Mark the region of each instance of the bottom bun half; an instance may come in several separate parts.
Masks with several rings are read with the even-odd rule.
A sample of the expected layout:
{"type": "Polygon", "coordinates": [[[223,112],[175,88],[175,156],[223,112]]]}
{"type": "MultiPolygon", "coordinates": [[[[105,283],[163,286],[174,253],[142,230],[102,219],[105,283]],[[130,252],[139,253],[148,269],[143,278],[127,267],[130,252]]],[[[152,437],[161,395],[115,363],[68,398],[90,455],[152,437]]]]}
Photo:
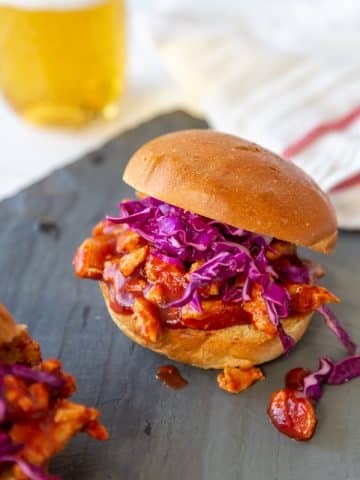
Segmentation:
{"type": "MultiPolygon", "coordinates": [[[[120,314],[112,310],[110,304],[108,287],[101,281],[100,286],[109,312],[113,320],[126,336],[135,342],[158,353],[165,355],[172,360],[206,369],[222,369],[226,367],[236,367],[247,368],[267,362],[274,359],[283,354],[283,348],[278,336],[273,337],[256,329],[251,325],[241,325],[210,331],[187,328],[173,329],[164,327],[158,342],[152,343],[147,341],[135,331],[132,315],[120,314]]],[[[286,332],[297,342],[304,335],[313,313],[300,315],[292,316],[284,320],[282,324],[286,332]]]]}

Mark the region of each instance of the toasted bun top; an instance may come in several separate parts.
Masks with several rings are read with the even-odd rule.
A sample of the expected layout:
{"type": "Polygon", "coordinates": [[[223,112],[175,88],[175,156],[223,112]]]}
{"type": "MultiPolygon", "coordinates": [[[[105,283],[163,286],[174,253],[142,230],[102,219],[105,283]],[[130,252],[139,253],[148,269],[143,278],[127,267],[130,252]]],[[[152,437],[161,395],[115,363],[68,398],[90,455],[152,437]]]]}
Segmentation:
{"type": "Polygon", "coordinates": [[[139,149],[131,158],[124,173],[124,181],[140,192],[174,205],[207,217],[260,234],[264,234],[325,253],[331,251],[337,240],[337,224],[334,210],[327,196],[309,176],[294,164],[255,144],[234,136],[209,130],[184,130],[164,135],[154,139],[139,149]]]}

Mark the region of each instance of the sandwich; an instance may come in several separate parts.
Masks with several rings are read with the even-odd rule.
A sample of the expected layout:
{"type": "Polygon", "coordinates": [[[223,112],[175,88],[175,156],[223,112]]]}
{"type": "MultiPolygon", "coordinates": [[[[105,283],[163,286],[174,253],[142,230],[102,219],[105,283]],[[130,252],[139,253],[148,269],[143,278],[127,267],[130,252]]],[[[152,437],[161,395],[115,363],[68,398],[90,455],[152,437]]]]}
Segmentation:
{"type": "Polygon", "coordinates": [[[32,339],[24,325],[17,325],[4,306],[0,304],[0,480],[51,480],[60,478],[49,475],[47,471],[49,462],[54,455],[62,450],[76,433],[85,432],[94,438],[105,440],[108,436],[106,429],[98,422],[99,413],[96,409],[72,402],[68,399],[76,390],[74,377],[62,371],[61,364],[57,359],[42,360],[40,345],[32,339]]]}
{"type": "Polygon", "coordinates": [[[75,254],[74,269],[79,277],[97,280],[111,317],[124,334],[137,343],[176,361],[207,369],[224,369],[218,379],[221,387],[233,392],[242,390],[263,376],[257,366],[289,352],[305,333],[315,312],[321,313],[327,326],[337,335],[351,354],[356,347],[326,304],[340,301],[335,295],[317,283],[324,272],[320,266],[299,256],[296,248],[300,246],[326,254],[333,252],[337,237],[337,223],[334,210],[327,196],[309,176],[294,164],[255,144],[234,136],[209,130],[188,130],[167,134],[154,139],[139,149],[128,162],[122,179],[137,191],[137,198],[120,202],[120,216],[108,216],[96,225],[91,236],[82,243],[75,254]]]}

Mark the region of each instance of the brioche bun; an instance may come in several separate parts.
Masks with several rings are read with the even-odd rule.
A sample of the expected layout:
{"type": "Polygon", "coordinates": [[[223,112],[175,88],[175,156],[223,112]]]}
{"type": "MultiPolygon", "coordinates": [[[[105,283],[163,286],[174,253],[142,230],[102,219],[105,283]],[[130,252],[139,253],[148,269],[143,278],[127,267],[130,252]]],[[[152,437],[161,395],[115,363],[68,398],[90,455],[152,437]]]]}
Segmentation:
{"type": "MultiPolygon", "coordinates": [[[[294,164],[255,144],[234,136],[208,130],[185,130],[158,137],[141,147],[131,158],[124,172],[123,180],[141,193],[215,220],[325,253],[330,253],[337,241],[337,224],[334,210],[327,196],[309,176],[294,164]]],[[[177,329],[163,328],[159,340],[155,343],[146,342],[136,331],[132,315],[119,314],[111,309],[107,284],[100,282],[100,287],[111,316],[120,329],[132,340],[173,360],[203,368],[241,367],[246,368],[269,361],[283,354],[283,348],[278,335],[271,336],[249,325],[242,325],[209,331],[187,328],[177,329]]],[[[302,337],[308,326],[313,313],[303,315],[295,315],[281,321],[285,330],[296,342],[302,337]]]]}
{"type": "MultiPolygon", "coordinates": [[[[156,352],[165,355],[172,360],[206,369],[221,369],[225,367],[236,367],[247,368],[267,362],[283,354],[283,348],[277,334],[273,337],[256,329],[251,325],[241,325],[210,331],[187,328],[179,329],[163,328],[159,340],[155,343],[148,342],[136,332],[132,315],[125,315],[117,313],[111,308],[108,287],[104,282],[99,282],[100,287],[110,315],[115,323],[125,335],[135,342],[156,352]]],[[[309,314],[292,316],[281,322],[285,330],[296,342],[304,335],[313,313],[309,314]]]]}
{"type": "Polygon", "coordinates": [[[267,235],[325,253],[330,253],[336,243],[337,233],[337,224],[335,212],[327,196],[309,176],[294,164],[255,144],[234,136],[208,130],[185,130],[164,135],[154,139],[139,149],[130,159],[123,176],[124,181],[140,192],[201,215],[241,228],[257,233],[267,235]]]}

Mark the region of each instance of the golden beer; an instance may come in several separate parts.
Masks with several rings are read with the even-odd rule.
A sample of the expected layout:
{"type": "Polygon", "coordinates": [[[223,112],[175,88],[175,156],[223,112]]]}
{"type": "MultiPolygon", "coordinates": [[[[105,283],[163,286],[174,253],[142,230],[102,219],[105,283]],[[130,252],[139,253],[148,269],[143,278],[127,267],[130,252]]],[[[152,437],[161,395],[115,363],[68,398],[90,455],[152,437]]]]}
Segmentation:
{"type": "Polygon", "coordinates": [[[15,110],[31,121],[47,125],[79,126],[98,115],[109,117],[116,113],[116,103],[123,89],[125,56],[125,21],[124,0],[79,0],[66,1],[56,0],[48,0],[48,6],[42,3],[36,7],[36,0],[22,0],[23,3],[11,4],[12,0],[8,0],[8,4],[0,7],[0,88],[8,101],[15,110]]]}

